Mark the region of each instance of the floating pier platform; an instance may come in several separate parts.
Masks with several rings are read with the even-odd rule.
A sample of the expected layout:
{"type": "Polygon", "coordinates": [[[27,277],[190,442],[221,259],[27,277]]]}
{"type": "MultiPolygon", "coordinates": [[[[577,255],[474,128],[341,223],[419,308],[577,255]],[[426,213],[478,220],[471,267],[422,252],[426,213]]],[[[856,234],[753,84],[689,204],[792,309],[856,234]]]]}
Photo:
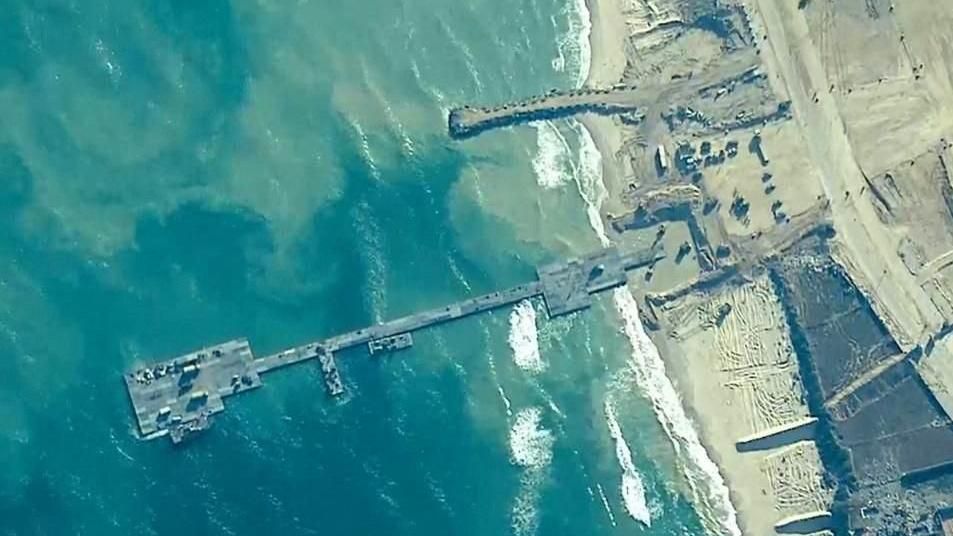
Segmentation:
{"type": "Polygon", "coordinates": [[[403,333],[394,336],[373,340],[368,343],[368,350],[371,355],[382,353],[389,353],[409,348],[413,345],[413,338],[411,333],[403,333]]]}
{"type": "Polygon", "coordinates": [[[224,410],[223,398],[241,392],[257,388],[262,385],[249,344],[246,339],[237,339],[206,348],[163,362],[138,369],[123,376],[133,405],[140,435],[144,439],[151,439],[171,434],[171,438],[176,444],[191,435],[208,427],[211,422],[209,417],[224,410]]]}
{"type": "Polygon", "coordinates": [[[542,295],[550,318],[565,315],[591,307],[593,294],[626,284],[628,271],[653,263],[663,257],[655,250],[643,250],[622,254],[612,246],[580,258],[544,265],[537,270],[538,280],[458,302],[444,307],[421,312],[285,350],[262,358],[255,358],[246,339],[232,340],[126,373],[124,379],[142,439],[153,439],[168,435],[175,444],[210,427],[213,415],[224,411],[224,398],[260,387],[262,374],[291,365],[317,358],[327,391],[332,396],[342,395],[346,390],[335,360],[335,352],[365,344],[370,355],[395,352],[413,346],[412,332],[519,302],[542,295]]]}

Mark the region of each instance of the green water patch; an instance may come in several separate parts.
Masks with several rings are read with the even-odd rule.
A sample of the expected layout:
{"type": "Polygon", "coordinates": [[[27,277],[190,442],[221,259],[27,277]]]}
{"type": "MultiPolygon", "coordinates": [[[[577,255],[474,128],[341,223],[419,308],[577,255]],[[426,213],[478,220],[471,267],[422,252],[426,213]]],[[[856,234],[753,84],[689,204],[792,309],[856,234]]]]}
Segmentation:
{"type": "Polygon", "coordinates": [[[0,149],[0,217],[9,216],[13,211],[23,207],[32,197],[33,189],[33,177],[15,148],[9,144],[1,144],[0,149]]]}
{"type": "MultiPolygon", "coordinates": [[[[630,534],[619,503],[619,470],[606,436],[601,404],[607,378],[624,360],[627,347],[602,309],[541,328],[541,350],[549,370],[534,377],[514,365],[507,339],[509,310],[423,332],[412,351],[374,361],[355,348],[339,361],[351,395],[337,402],[326,398],[318,369],[305,364],[266,376],[264,389],[231,400],[211,431],[183,449],[136,440],[120,373],[134,363],[150,361],[237,336],[247,336],[259,354],[531,279],[536,263],[589,249],[592,239],[572,184],[539,193],[530,163],[536,152],[533,128],[464,146],[450,144],[443,134],[443,109],[452,103],[532,94],[564,82],[547,67],[565,25],[552,2],[479,3],[460,6],[433,1],[413,4],[360,2],[329,8],[318,3],[138,2],[122,6],[97,1],[82,4],[20,3],[0,14],[0,34],[12,44],[0,53],[0,178],[1,255],[10,261],[0,266],[0,460],[0,526],[17,534],[305,534],[318,532],[412,534],[508,533],[527,469],[512,461],[507,395],[514,413],[535,407],[554,443],[534,501],[542,530],[630,534]],[[601,481],[619,524],[610,528],[600,502],[586,488],[601,481]]],[[[619,413],[660,516],[657,527],[697,527],[683,499],[668,491],[670,457],[653,456],[661,437],[648,405],[619,413]]]]}

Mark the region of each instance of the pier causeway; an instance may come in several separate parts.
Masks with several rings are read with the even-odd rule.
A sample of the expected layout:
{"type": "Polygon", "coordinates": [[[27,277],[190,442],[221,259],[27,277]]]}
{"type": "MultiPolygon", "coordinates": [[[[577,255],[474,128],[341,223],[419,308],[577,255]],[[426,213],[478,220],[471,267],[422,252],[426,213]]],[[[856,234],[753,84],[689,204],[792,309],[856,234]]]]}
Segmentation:
{"type": "Polygon", "coordinates": [[[210,427],[212,415],[225,411],[224,398],[263,386],[261,376],[274,370],[314,359],[318,361],[328,393],[332,396],[343,395],[345,388],[334,355],[341,350],[366,345],[370,355],[399,351],[413,346],[412,332],[513,304],[530,298],[543,297],[549,317],[555,317],[590,308],[594,294],[627,284],[627,271],[656,262],[661,256],[655,249],[641,250],[623,254],[612,246],[581,257],[538,267],[536,281],[464,300],[442,307],[420,312],[309,343],[259,358],[255,357],[247,340],[242,338],[211,346],[162,362],[141,367],[124,374],[124,380],[134,410],[140,437],[148,440],[168,435],[174,444],[210,427]]]}

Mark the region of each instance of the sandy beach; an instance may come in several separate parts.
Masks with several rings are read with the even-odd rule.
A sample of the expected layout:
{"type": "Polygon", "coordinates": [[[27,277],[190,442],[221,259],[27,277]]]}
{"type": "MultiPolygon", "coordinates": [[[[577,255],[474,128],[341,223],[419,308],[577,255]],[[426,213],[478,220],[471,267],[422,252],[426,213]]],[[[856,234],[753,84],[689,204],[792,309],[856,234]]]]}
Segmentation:
{"type": "MultiPolygon", "coordinates": [[[[665,362],[667,370],[701,436],[702,442],[728,484],[732,501],[744,534],[772,534],[779,520],[822,509],[828,493],[823,489],[820,462],[812,442],[801,442],[770,454],[737,452],[736,442],[774,427],[786,425],[808,417],[807,409],[800,400],[792,378],[790,341],[781,321],[776,299],[762,279],[738,289],[730,289],[725,297],[750,310],[750,315],[737,317],[741,325],[730,322],[720,330],[706,330],[698,326],[695,309],[708,306],[720,297],[690,295],[672,304],[672,309],[663,313],[666,325],[695,326],[686,333],[664,329],[650,333],[665,362]],[[774,385],[773,407],[762,406],[750,389],[737,390],[726,387],[739,378],[720,370],[728,365],[724,361],[744,346],[745,341],[738,339],[739,330],[747,329],[750,322],[762,323],[758,348],[783,349],[782,354],[754,353],[744,357],[763,371],[755,390],[774,385]],[[787,479],[798,480],[787,487],[777,481],[787,479]],[[765,317],[761,310],[766,305],[773,314],[765,317]],[[779,420],[774,417],[774,412],[784,416],[779,420]]],[[[589,87],[608,87],[622,80],[627,61],[625,44],[628,37],[626,19],[621,0],[587,0],[592,25],[590,39],[592,57],[587,83],[589,87]]],[[[603,207],[603,218],[607,220],[626,209],[621,195],[627,184],[626,171],[617,157],[625,139],[623,126],[617,117],[586,115],[579,118],[590,133],[602,157],[603,175],[609,197],[603,207]]],[[[681,284],[681,276],[673,271],[659,270],[648,289],[642,282],[630,288],[640,302],[648,291],[664,291],[681,284]]]]}
{"type": "MultiPolygon", "coordinates": [[[[591,52],[590,67],[585,84],[589,87],[604,87],[621,80],[627,61],[624,49],[625,40],[627,35],[621,0],[586,0],[591,22],[590,43],[591,52]]],[[[582,115],[579,119],[589,132],[602,157],[603,177],[609,195],[603,208],[606,213],[614,213],[620,210],[619,201],[623,177],[615,156],[622,143],[622,133],[615,118],[595,115],[582,115]]]]}
{"type": "Polygon", "coordinates": [[[951,364],[944,357],[913,370],[953,321],[953,206],[950,79],[952,10],[931,4],[803,2],[799,5],[758,0],[683,2],[668,0],[588,0],[589,73],[584,88],[570,88],[459,115],[450,129],[479,131],[533,120],[578,117],[601,156],[603,189],[583,195],[592,207],[598,202],[601,220],[593,225],[604,243],[613,242],[622,249],[658,247],[665,256],[631,279],[629,293],[617,293],[617,307],[633,346],[634,390],[650,399],[685,468],[684,486],[712,534],[827,534],[850,529],[879,534],[934,534],[953,493],[931,470],[953,460],[953,414],[926,403],[931,396],[948,402],[951,364]],[[897,485],[909,487],[916,500],[891,492],[897,485]]]}

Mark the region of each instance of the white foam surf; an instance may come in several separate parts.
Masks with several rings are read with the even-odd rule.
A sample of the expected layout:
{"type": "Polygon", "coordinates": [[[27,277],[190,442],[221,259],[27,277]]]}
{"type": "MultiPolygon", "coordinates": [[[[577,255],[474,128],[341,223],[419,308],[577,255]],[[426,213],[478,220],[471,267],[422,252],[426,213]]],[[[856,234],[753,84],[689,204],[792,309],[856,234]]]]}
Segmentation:
{"type": "MultiPolygon", "coordinates": [[[[551,60],[551,64],[553,69],[557,72],[564,72],[566,65],[566,58],[563,46],[563,41],[564,40],[560,39],[557,44],[557,56],[551,60]]],[[[555,23],[555,16],[554,18],[554,25],[555,23]]]]}
{"type": "Polygon", "coordinates": [[[556,188],[568,182],[569,178],[567,171],[572,168],[571,157],[572,159],[571,149],[565,138],[554,123],[550,121],[541,121],[532,124],[537,132],[537,152],[531,162],[539,186],[548,189],[556,188]]]}
{"type": "MultiPolygon", "coordinates": [[[[576,0],[566,3],[561,15],[568,23],[568,29],[556,38],[557,54],[551,61],[554,71],[563,72],[569,69],[574,73],[576,88],[584,85],[590,69],[591,57],[590,35],[591,31],[591,17],[585,0],[576,0]]],[[[560,23],[553,15],[552,20],[554,27],[560,27],[560,23]]]]}
{"type": "Polygon", "coordinates": [[[675,446],[676,452],[684,462],[687,479],[697,504],[701,507],[701,515],[708,523],[714,522],[727,534],[740,536],[741,532],[738,524],[736,511],[730,501],[728,489],[716,465],[702,444],[697,432],[683,407],[679,396],[666,374],[664,362],[645,331],[638,314],[638,306],[628,289],[620,288],[613,293],[616,308],[622,318],[625,333],[632,344],[631,365],[637,383],[650,398],[660,422],[675,446]]]}
{"type": "MultiPolygon", "coordinates": [[[[728,488],[716,465],[702,444],[696,430],[687,415],[678,394],[666,373],[664,362],[654,344],[648,336],[639,318],[638,305],[626,287],[614,290],[613,297],[615,307],[623,321],[623,331],[630,342],[632,349],[630,364],[638,387],[652,402],[657,418],[671,441],[680,460],[684,464],[685,475],[702,518],[711,529],[735,536],[741,534],[736,511],[730,501],[728,488]]],[[[601,157],[588,131],[580,126],[581,143],[579,156],[581,173],[575,174],[578,191],[585,202],[590,223],[602,244],[608,246],[610,242],[600,215],[600,208],[607,195],[601,172],[601,157]]]]}
{"type": "Polygon", "coordinates": [[[554,437],[550,431],[541,427],[542,412],[538,406],[519,410],[511,427],[509,435],[509,442],[511,459],[514,464],[525,468],[538,469],[548,466],[552,458],[552,449],[554,442],[554,437]]]}
{"type": "Polygon", "coordinates": [[[520,481],[520,489],[511,510],[511,522],[514,535],[527,536],[536,533],[539,525],[538,516],[539,487],[552,458],[555,439],[552,433],[541,426],[542,412],[539,407],[523,408],[516,415],[509,432],[509,444],[512,463],[524,469],[520,481]]]}
{"type": "Polygon", "coordinates": [[[507,396],[501,385],[497,384],[497,389],[505,408],[506,413],[508,417],[512,417],[512,406],[511,402],[507,396]]]}
{"type": "Polygon", "coordinates": [[[631,451],[625,439],[620,426],[617,420],[615,410],[611,402],[607,399],[603,405],[610,434],[615,443],[616,457],[622,472],[622,479],[620,488],[624,506],[629,516],[643,524],[647,527],[651,526],[651,513],[648,507],[644,487],[641,476],[638,472],[632,458],[631,451]]]}
{"type": "Polygon", "coordinates": [[[539,497],[539,486],[540,476],[535,472],[527,472],[522,475],[520,481],[520,489],[511,510],[511,525],[513,534],[517,536],[530,536],[538,533],[539,523],[538,505],[539,497]]]}
{"type": "MultiPolygon", "coordinates": [[[[589,39],[591,31],[590,14],[585,0],[576,0],[566,4],[562,14],[569,25],[566,31],[557,37],[556,54],[552,61],[552,68],[557,72],[572,71],[574,79],[574,86],[581,87],[585,83],[591,65],[591,49],[589,39]]],[[[545,188],[555,188],[564,184],[569,180],[567,171],[573,171],[571,149],[564,136],[554,122],[542,121],[533,124],[537,131],[537,153],[531,162],[539,185],[545,188]]],[[[553,26],[561,26],[553,17],[553,26]]]]}
{"type": "Polygon", "coordinates": [[[580,140],[578,159],[578,170],[573,176],[579,195],[585,201],[587,217],[591,228],[595,231],[600,243],[604,246],[610,245],[610,241],[603,223],[600,212],[602,205],[608,196],[608,192],[604,184],[602,176],[602,158],[588,130],[579,121],[572,121],[572,125],[580,140]]]}
{"type": "Polygon", "coordinates": [[[560,49],[565,50],[564,54],[570,58],[569,62],[571,67],[575,67],[576,75],[576,88],[584,85],[590,71],[591,59],[591,47],[590,43],[591,25],[591,16],[585,0],[576,0],[566,6],[569,11],[569,29],[560,49]]]}
{"type": "Polygon", "coordinates": [[[512,309],[509,319],[510,328],[508,342],[513,352],[514,361],[520,369],[534,374],[542,372],[547,368],[547,364],[542,358],[539,347],[538,335],[536,321],[536,311],[532,303],[528,300],[523,300],[512,309]]]}
{"type": "Polygon", "coordinates": [[[597,488],[601,502],[610,522],[613,527],[617,526],[614,515],[611,509],[609,504],[608,499],[603,488],[601,484],[597,484],[597,488]]]}

